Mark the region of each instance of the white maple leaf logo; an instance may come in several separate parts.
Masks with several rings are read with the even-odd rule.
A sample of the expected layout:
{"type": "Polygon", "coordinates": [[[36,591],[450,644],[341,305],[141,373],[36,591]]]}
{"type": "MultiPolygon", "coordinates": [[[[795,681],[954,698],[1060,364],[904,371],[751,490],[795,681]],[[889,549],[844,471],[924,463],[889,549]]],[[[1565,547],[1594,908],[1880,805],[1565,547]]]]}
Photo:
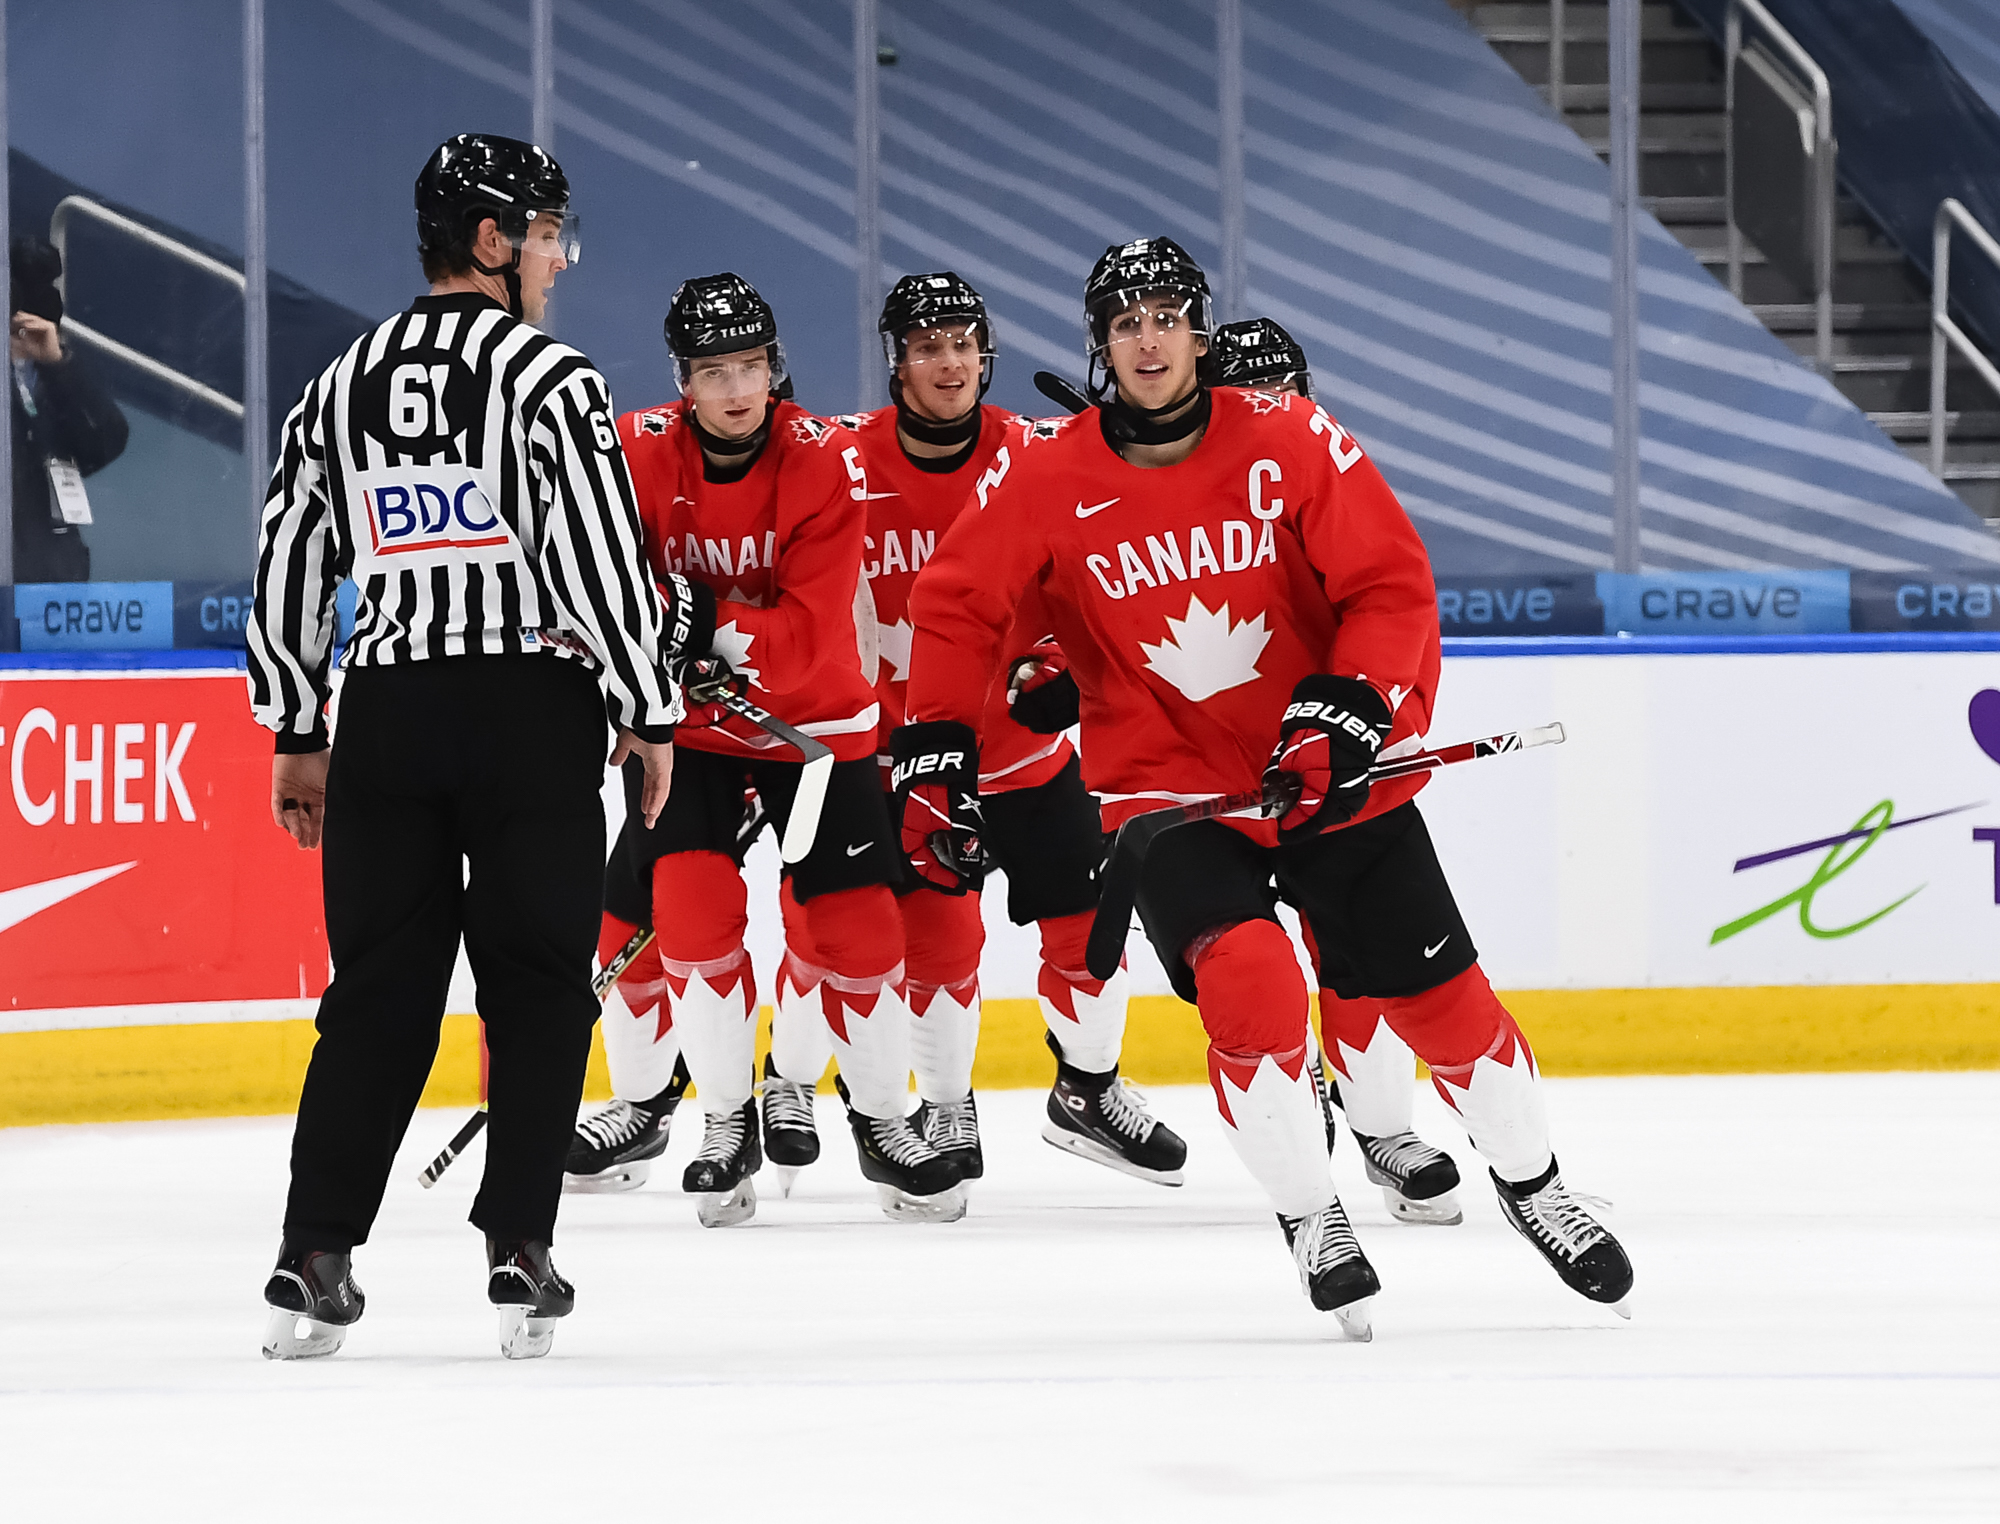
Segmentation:
{"type": "Polygon", "coordinates": [[[892,626],[881,627],[879,631],[879,656],[892,665],[891,680],[905,683],[908,679],[914,630],[908,619],[900,619],[892,626]]]}
{"type": "Polygon", "coordinates": [[[1260,390],[1247,393],[1247,397],[1256,415],[1261,416],[1280,409],[1289,410],[1290,402],[1289,396],[1260,390]]]}
{"type": "Polygon", "coordinates": [[[754,685],[760,677],[760,669],[750,663],[749,654],[756,637],[753,633],[741,631],[734,619],[718,627],[713,637],[712,648],[714,653],[724,658],[734,670],[754,685]]]}
{"type": "Polygon", "coordinates": [[[1270,638],[1262,611],[1254,619],[1232,624],[1228,602],[1212,613],[1197,597],[1192,597],[1184,619],[1167,618],[1168,639],[1156,645],[1140,642],[1148,657],[1145,665],[1195,703],[1258,678],[1257,661],[1270,638]]]}

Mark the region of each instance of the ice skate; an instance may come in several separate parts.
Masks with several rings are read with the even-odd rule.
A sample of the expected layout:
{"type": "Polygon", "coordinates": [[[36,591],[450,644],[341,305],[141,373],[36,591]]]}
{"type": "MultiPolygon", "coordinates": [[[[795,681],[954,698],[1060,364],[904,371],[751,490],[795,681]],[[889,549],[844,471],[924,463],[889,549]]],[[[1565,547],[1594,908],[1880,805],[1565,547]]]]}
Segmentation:
{"type": "Polygon", "coordinates": [[[1622,1317],[1630,1319],[1628,1299],[1634,1276],[1630,1262],[1620,1243],[1565,1189],[1553,1157],[1547,1170],[1535,1180],[1516,1187],[1493,1175],[1502,1212],[1509,1223],[1531,1243],[1571,1289],[1596,1302],[1607,1304],[1622,1317]]]}
{"type": "Polygon", "coordinates": [[[1372,1340],[1372,1297],[1381,1289],[1378,1277],[1362,1251],[1340,1203],[1336,1200],[1324,1209],[1299,1218],[1277,1216],[1294,1257],[1303,1289],[1316,1309],[1333,1312],[1344,1333],[1355,1342],[1372,1340]]]}
{"type": "Polygon", "coordinates": [[[637,1188],[648,1178],[651,1160],[663,1153],[668,1144],[671,1119],[690,1081],[684,1066],[678,1063],[668,1088],[648,1101],[636,1103],[618,1099],[579,1120],[566,1160],[563,1189],[573,1193],[619,1192],[637,1188]]]}
{"type": "Polygon", "coordinates": [[[486,1239],[489,1268],[488,1299],[499,1310],[499,1343],[502,1356],[515,1360],[537,1358],[547,1354],[552,1344],[555,1321],[574,1310],[574,1288],[554,1269],[549,1244],[535,1239],[503,1243],[486,1239]]]}
{"type": "Polygon", "coordinates": [[[1047,1040],[1058,1061],[1057,1077],[1049,1097],[1042,1137],[1055,1147],[1135,1177],[1168,1186],[1181,1186],[1187,1149],[1184,1140],[1146,1111],[1143,1094],[1120,1078],[1117,1068],[1095,1074],[1068,1065],[1052,1034],[1047,1040]]]}
{"type": "Polygon", "coordinates": [[[754,1099],[726,1117],[706,1116],[703,1142],[683,1174],[682,1191],[698,1196],[697,1216],[703,1227],[729,1227],[754,1217],[757,1202],[752,1177],[763,1163],[754,1099]]]}
{"type": "Polygon", "coordinates": [[[927,1142],[943,1156],[958,1166],[961,1182],[968,1182],[983,1177],[983,1154],[975,1099],[969,1091],[963,1100],[936,1105],[921,1103],[911,1123],[927,1142]]]}
{"type": "Polygon", "coordinates": [[[764,1077],[758,1086],[764,1154],[777,1171],[781,1195],[787,1197],[799,1170],[819,1158],[820,1143],[815,1120],[815,1086],[786,1079],[776,1071],[772,1057],[765,1056],[764,1077]]]}
{"type": "Polygon", "coordinates": [[[853,1110],[844,1081],[837,1081],[856,1143],[862,1175],[875,1184],[884,1214],[899,1222],[952,1222],[965,1216],[966,1198],[955,1163],[925,1141],[906,1116],[875,1119],[853,1110]]]}
{"type": "Polygon", "coordinates": [[[342,1346],[346,1330],[362,1316],[366,1298],[351,1276],[351,1254],[341,1251],[298,1250],[282,1243],[279,1258],[263,1292],[270,1311],[261,1351],[266,1359],[290,1360],[314,1358],[332,1354],[342,1346]]]}
{"type": "Polygon", "coordinates": [[[1413,1132],[1407,1131],[1384,1137],[1369,1137],[1357,1132],[1353,1134],[1362,1152],[1367,1179],[1382,1188],[1388,1208],[1397,1221],[1422,1225],[1458,1225],[1464,1218],[1454,1192],[1461,1180],[1455,1163],[1448,1155],[1426,1143],[1413,1132]]]}

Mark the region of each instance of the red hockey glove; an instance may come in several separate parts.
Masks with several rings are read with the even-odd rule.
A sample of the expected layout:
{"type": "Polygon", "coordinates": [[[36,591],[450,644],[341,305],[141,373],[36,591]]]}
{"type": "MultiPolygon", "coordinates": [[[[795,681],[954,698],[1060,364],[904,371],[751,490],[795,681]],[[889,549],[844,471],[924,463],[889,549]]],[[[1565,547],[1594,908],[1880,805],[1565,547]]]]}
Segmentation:
{"type": "Polygon", "coordinates": [[[983,825],[978,796],[978,743],[973,729],[957,721],[906,724],[891,734],[893,814],[899,822],[902,851],[912,869],[929,887],[958,896],[978,887],[983,873],[980,837],[983,825]]]}
{"type": "Polygon", "coordinates": [[[1273,774],[1290,774],[1299,790],[1296,802],[1279,820],[1280,841],[1297,840],[1354,818],[1365,806],[1369,790],[1368,774],[1394,722],[1387,703],[1371,685],[1358,679],[1316,674],[1300,680],[1282,720],[1278,742],[1264,776],[1267,787],[1280,782],[1273,774]]]}
{"type": "Polygon", "coordinates": [[[1080,694],[1073,675],[1068,671],[1067,658],[1052,636],[1037,643],[1031,651],[1010,663],[1007,696],[1011,719],[1038,734],[1056,734],[1080,723],[1080,694]]]}
{"type": "Polygon", "coordinates": [[[669,664],[670,674],[682,688],[686,717],[682,724],[691,728],[711,727],[719,724],[732,712],[719,701],[726,692],[741,696],[746,695],[750,684],[721,657],[705,656],[700,658],[683,658],[669,664]]]}
{"type": "Polygon", "coordinates": [[[713,590],[706,585],[678,573],[670,573],[655,580],[664,608],[662,653],[669,663],[678,658],[707,656],[713,643],[717,617],[717,603],[713,590]]]}

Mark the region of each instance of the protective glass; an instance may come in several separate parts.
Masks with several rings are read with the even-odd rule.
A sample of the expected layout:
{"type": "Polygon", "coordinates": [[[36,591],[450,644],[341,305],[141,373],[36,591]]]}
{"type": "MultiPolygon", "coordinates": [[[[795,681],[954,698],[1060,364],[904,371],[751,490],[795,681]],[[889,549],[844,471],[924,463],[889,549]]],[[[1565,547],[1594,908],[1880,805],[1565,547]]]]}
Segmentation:
{"type": "Polygon", "coordinates": [[[746,396],[766,396],[775,389],[776,378],[770,360],[762,351],[750,353],[698,357],[676,363],[677,376],[682,394],[693,400],[716,400],[746,396]]]}
{"type": "Polygon", "coordinates": [[[528,211],[528,228],[520,243],[526,252],[548,252],[547,245],[554,242],[567,264],[576,265],[580,258],[580,217],[574,212],[528,211]]]}
{"type": "Polygon", "coordinates": [[[902,336],[882,335],[885,357],[892,368],[900,364],[917,368],[956,360],[975,372],[993,357],[993,351],[980,324],[948,324],[936,327],[909,329],[902,336]]]}
{"type": "Polygon", "coordinates": [[[1134,343],[1152,335],[1165,335],[1185,328],[1206,337],[1207,327],[1204,305],[1192,293],[1153,291],[1144,293],[1119,293],[1109,305],[1111,309],[1104,326],[1106,348],[1134,343]]]}

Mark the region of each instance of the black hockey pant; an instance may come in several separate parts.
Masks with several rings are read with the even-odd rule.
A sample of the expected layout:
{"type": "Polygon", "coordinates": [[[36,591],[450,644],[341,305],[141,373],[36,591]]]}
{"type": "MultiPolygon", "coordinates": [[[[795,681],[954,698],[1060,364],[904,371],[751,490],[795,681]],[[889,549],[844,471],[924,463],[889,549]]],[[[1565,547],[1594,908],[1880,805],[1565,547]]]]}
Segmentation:
{"type": "Polygon", "coordinates": [[[580,664],[549,656],[470,656],[349,672],[330,767],[323,851],[324,907],[335,976],[322,999],[295,1131],[284,1235],[293,1246],[343,1250],[367,1239],[395,1156],[431,1069],[460,936],[475,976],[490,1058],[485,1176],[469,1219],[494,1239],[551,1238],[598,1005],[590,990],[605,852],[600,789],[609,742],[598,684],[580,664]]]}

